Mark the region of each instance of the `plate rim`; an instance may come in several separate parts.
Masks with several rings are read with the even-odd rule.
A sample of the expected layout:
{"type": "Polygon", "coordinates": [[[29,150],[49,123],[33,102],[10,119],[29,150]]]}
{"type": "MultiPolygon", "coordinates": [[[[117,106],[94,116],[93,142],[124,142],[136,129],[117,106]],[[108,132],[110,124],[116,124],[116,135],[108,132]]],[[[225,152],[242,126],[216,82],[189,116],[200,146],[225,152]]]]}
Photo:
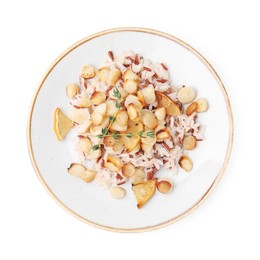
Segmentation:
{"type": "Polygon", "coordinates": [[[227,167],[230,157],[232,149],[234,137],[234,125],[233,114],[229,98],[225,86],[217,73],[210,63],[194,48],[182,40],[165,32],[148,28],[138,27],[119,27],[98,32],[82,39],[77,42],[60,54],[48,68],[37,87],[32,99],[27,124],[27,142],[30,159],[35,172],[39,180],[52,198],[65,210],[78,219],[90,225],[104,230],[118,232],[124,232],[128,233],[150,231],[168,226],[180,220],[191,213],[196,209],[206,200],[216,187],[223,175],[227,167]],[[45,81],[55,66],[72,51],[81,45],[95,38],[108,34],[114,33],[117,32],[138,32],[156,35],[172,41],[184,47],[200,59],[213,75],[218,83],[219,87],[220,87],[224,97],[228,112],[229,122],[229,138],[225,158],[221,168],[218,174],[210,186],[198,201],[189,208],[180,214],[166,221],[164,221],[154,225],[137,228],[119,228],[103,225],[87,219],[73,211],[60,200],[52,191],[42,176],[35,159],[31,137],[32,131],[31,127],[34,108],[38,95],[45,81]]]}

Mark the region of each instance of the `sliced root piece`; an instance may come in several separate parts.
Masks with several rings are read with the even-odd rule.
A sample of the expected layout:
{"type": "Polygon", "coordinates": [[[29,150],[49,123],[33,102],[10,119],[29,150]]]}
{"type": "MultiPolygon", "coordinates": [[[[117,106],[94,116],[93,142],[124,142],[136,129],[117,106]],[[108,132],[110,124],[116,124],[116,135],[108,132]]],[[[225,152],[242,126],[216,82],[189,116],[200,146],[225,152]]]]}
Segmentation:
{"type": "Polygon", "coordinates": [[[178,92],[178,99],[182,104],[186,104],[192,102],[194,99],[196,95],[196,94],[193,88],[185,86],[183,86],[178,92]]]}
{"type": "Polygon", "coordinates": [[[186,150],[191,150],[195,148],[197,143],[197,141],[195,137],[193,136],[185,136],[183,140],[183,148],[186,150]]]}
{"type": "Polygon", "coordinates": [[[76,177],[80,177],[82,173],[83,173],[87,170],[85,166],[81,164],[77,163],[72,163],[68,169],[68,173],[73,176],[76,177]]]}
{"type": "Polygon", "coordinates": [[[82,68],[81,73],[81,77],[85,78],[86,79],[92,78],[94,77],[96,73],[95,72],[95,68],[91,65],[86,65],[82,68]]]}
{"type": "Polygon", "coordinates": [[[133,184],[136,184],[142,182],[144,180],[145,176],[144,170],[140,168],[136,168],[135,171],[134,176],[133,174],[130,178],[130,182],[133,184]]]}
{"type": "Polygon", "coordinates": [[[181,114],[182,110],[181,112],[182,106],[180,104],[174,101],[166,95],[161,92],[157,91],[156,92],[157,99],[158,101],[160,106],[165,108],[166,109],[166,113],[169,115],[177,116],[181,114]]]}
{"type": "Polygon", "coordinates": [[[132,163],[128,163],[124,165],[123,164],[122,170],[122,174],[127,178],[128,178],[134,175],[135,173],[135,169],[134,165],[130,164],[132,163]]]}
{"type": "Polygon", "coordinates": [[[104,103],[106,99],[106,96],[104,92],[97,91],[93,93],[91,97],[91,100],[94,105],[98,105],[104,103]]]}
{"type": "Polygon", "coordinates": [[[208,101],[204,98],[200,98],[195,102],[197,103],[197,107],[196,111],[200,113],[203,112],[205,112],[208,108],[208,101]]]}
{"type": "Polygon", "coordinates": [[[72,98],[78,94],[79,94],[80,90],[79,86],[77,84],[71,83],[67,85],[66,88],[66,93],[67,97],[72,98]]]}
{"type": "Polygon", "coordinates": [[[121,198],[125,197],[126,193],[125,189],[121,187],[118,187],[114,186],[116,187],[111,187],[110,189],[110,193],[112,196],[113,197],[117,199],[121,199],[121,198]]]}
{"type": "Polygon", "coordinates": [[[172,190],[173,186],[173,182],[171,180],[167,179],[163,179],[161,180],[157,180],[157,190],[161,193],[166,194],[170,192],[172,190]]]}
{"type": "Polygon", "coordinates": [[[189,116],[196,111],[198,106],[197,102],[193,102],[187,107],[186,111],[186,115],[189,116]]]}
{"type": "Polygon", "coordinates": [[[180,167],[186,171],[186,172],[190,172],[192,170],[193,166],[193,164],[191,160],[187,155],[182,155],[179,161],[179,163],[180,167]]]}
{"type": "Polygon", "coordinates": [[[88,170],[87,168],[87,170],[83,172],[80,176],[80,177],[83,181],[88,183],[93,181],[95,178],[97,174],[97,172],[93,170],[88,170]]]}

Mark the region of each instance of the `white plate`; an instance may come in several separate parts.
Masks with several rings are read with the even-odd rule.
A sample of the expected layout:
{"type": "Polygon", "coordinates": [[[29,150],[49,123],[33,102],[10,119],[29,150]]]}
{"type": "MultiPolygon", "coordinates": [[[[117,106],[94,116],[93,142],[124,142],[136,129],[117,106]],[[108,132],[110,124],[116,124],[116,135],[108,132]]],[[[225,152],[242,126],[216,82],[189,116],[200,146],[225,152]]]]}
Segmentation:
{"type": "Polygon", "coordinates": [[[199,206],[214,188],[220,179],[225,169],[230,155],[233,137],[233,125],[231,109],[226,91],[219,77],[209,63],[193,48],[177,38],[164,33],[148,29],[136,28],[120,28],[106,31],[88,37],[77,43],[63,53],[50,67],[37,90],[33,101],[28,124],[28,140],[30,156],[35,170],[42,183],[55,200],[64,208],[78,218],[88,223],[108,230],[129,232],[150,230],[164,226],[181,218],[199,206]],[[158,192],[143,209],[137,209],[135,199],[132,193],[128,193],[126,198],[121,200],[115,200],[104,190],[97,186],[95,182],[87,184],[67,174],[67,168],[71,162],[78,161],[76,153],[69,141],[71,134],[62,142],[58,142],[52,128],[54,109],[58,106],[67,113],[69,108],[65,92],[65,85],[69,82],[77,82],[80,69],[84,65],[89,63],[98,67],[103,60],[108,50],[116,51],[121,50],[130,50],[140,53],[154,61],[166,63],[169,68],[172,82],[178,85],[183,84],[195,87],[199,97],[207,98],[210,106],[208,111],[200,115],[200,121],[207,126],[206,133],[206,140],[199,144],[198,148],[189,153],[194,163],[194,169],[188,174],[182,171],[174,178],[175,188],[169,195],[163,195],[158,192]]]}

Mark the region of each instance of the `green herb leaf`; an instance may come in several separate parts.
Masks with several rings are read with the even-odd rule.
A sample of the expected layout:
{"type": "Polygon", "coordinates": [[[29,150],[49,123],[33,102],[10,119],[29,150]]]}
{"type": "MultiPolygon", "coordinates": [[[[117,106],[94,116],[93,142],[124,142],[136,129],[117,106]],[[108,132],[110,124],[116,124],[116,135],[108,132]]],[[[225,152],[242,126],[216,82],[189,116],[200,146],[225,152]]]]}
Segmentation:
{"type": "Polygon", "coordinates": [[[114,132],[116,133],[112,133],[114,134],[112,135],[114,139],[119,139],[119,133],[118,132],[114,132]]]}
{"type": "Polygon", "coordinates": [[[140,137],[145,138],[144,133],[143,131],[140,131],[137,133],[140,137]]]}
{"type": "Polygon", "coordinates": [[[100,147],[100,145],[98,144],[94,145],[93,145],[92,149],[94,150],[92,151],[95,151],[99,149],[100,147]]]}
{"type": "Polygon", "coordinates": [[[126,137],[131,138],[133,137],[133,133],[128,133],[127,132],[126,137]]]}
{"type": "Polygon", "coordinates": [[[102,133],[103,135],[107,135],[108,131],[108,129],[106,128],[102,128],[102,133]]]}
{"type": "Polygon", "coordinates": [[[155,135],[156,134],[152,131],[148,131],[146,134],[147,136],[153,138],[155,135]]]}
{"type": "Polygon", "coordinates": [[[114,98],[115,97],[119,99],[121,98],[121,95],[118,89],[116,87],[113,91],[114,98]]]}
{"type": "Polygon", "coordinates": [[[119,109],[120,108],[120,104],[118,100],[116,100],[116,108],[119,109]]]}
{"type": "Polygon", "coordinates": [[[113,116],[109,116],[109,121],[112,123],[114,123],[116,119],[117,118],[113,116]]]}
{"type": "Polygon", "coordinates": [[[100,134],[96,136],[101,139],[105,136],[103,134],[100,134]]]}

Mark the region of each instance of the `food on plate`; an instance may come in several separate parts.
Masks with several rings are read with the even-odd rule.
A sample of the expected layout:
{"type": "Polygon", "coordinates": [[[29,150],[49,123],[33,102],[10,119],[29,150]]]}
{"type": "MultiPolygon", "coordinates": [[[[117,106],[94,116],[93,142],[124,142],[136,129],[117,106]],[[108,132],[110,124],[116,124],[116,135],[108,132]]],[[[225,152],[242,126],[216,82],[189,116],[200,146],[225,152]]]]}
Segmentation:
{"type": "Polygon", "coordinates": [[[186,135],[183,139],[183,149],[187,150],[191,150],[195,148],[197,143],[197,141],[195,137],[191,135],[187,136],[186,135]]]}
{"type": "Polygon", "coordinates": [[[86,65],[84,66],[83,66],[81,70],[81,74],[80,74],[82,78],[87,79],[92,78],[96,75],[95,68],[91,65],[86,65]]]}
{"type": "Polygon", "coordinates": [[[92,170],[86,170],[81,174],[80,178],[84,181],[88,183],[93,181],[95,179],[97,172],[92,170]]]}
{"type": "Polygon", "coordinates": [[[174,86],[170,79],[171,68],[162,63],[156,63],[140,55],[128,51],[124,51],[117,55],[109,50],[106,61],[97,68],[89,64],[82,67],[78,84],[71,83],[66,86],[66,92],[71,108],[67,117],[58,107],[55,111],[54,122],[54,130],[59,141],[73,128],[75,135],[74,140],[80,163],[72,163],[68,169],[69,174],[87,183],[93,181],[109,191],[113,198],[122,199],[132,189],[132,198],[137,200],[137,208],[142,208],[152,197],[157,190],[158,194],[167,194],[174,189],[174,179],[179,169],[189,172],[193,169],[193,163],[191,159],[186,153],[198,149],[198,142],[204,141],[204,128],[198,120],[199,114],[208,110],[208,101],[204,98],[196,98],[195,89],[189,86],[174,86]],[[168,169],[166,177],[161,175],[160,168],[168,169]]]}
{"type": "Polygon", "coordinates": [[[113,186],[115,187],[111,187],[110,190],[110,192],[113,197],[117,199],[121,199],[121,198],[125,197],[126,193],[125,189],[121,187],[113,186]]]}
{"type": "Polygon", "coordinates": [[[173,184],[172,180],[168,179],[164,179],[160,180],[157,180],[157,181],[156,185],[159,192],[165,194],[169,193],[172,189],[173,188],[173,184]]]}
{"type": "Polygon", "coordinates": [[[197,103],[197,107],[196,111],[200,113],[203,112],[205,112],[208,108],[208,103],[206,99],[204,98],[200,98],[195,102],[197,103]]]}
{"type": "Polygon", "coordinates": [[[156,179],[151,180],[145,181],[135,184],[133,184],[132,189],[136,198],[138,204],[137,205],[138,208],[142,208],[151,198],[154,194],[156,189],[156,179]]]}
{"type": "Polygon", "coordinates": [[[197,111],[198,103],[197,102],[193,102],[187,107],[186,111],[186,115],[189,116],[193,114],[193,113],[197,111]]]}
{"type": "Polygon", "coordinates": [[[186,172],[190,172],[192,170],[193,166],[193,164],[190,158],[186,155],[182,155],[179,160],[179,164],[181,168],[185,170],[186,172]]]}
{"type": "Polygon", "coordinates": [[[166,110],[166,114],[174,116],[177,116],[181,114],[182,112],[182,105],[177,101],[173,101],[170,97],[165,94],[161,92],[157,91],[156,94],[158,101],[158,102],[160,106],[165,108],[166,110]]]}
{"type": "Polygon", "coordinates": [[[54,114],[54,124],[53,128],[58,140],[60,141],[63,140],[63,139],[74,125],[74,122],[70,119],[62,112],[60,108],[56,108],[54,114]]]}
{"type": "Polygon", "coordinates": [[[76,84],[71,83],[67,85],[66,88],[66,93],[67,97],[72,98],[78,94],[79,94],[80,90],[79,86],[76,84]]]}
{"type": "Polygon", "coordinates": [[[80,177],[83,172],[87,170],[85,166],[81,164],[77,163],[72,163],[68,169],[68,173],[75,177],[80,177]]]}
{"type": "Polygon", "coordinates": [[[179,89],[178,94],[178,99],[182,104],[186,104],[192,102],[194,99],[196,95],[194,89],[190,87],[186,86],[183,86],[183,87],[179,89]]]}

